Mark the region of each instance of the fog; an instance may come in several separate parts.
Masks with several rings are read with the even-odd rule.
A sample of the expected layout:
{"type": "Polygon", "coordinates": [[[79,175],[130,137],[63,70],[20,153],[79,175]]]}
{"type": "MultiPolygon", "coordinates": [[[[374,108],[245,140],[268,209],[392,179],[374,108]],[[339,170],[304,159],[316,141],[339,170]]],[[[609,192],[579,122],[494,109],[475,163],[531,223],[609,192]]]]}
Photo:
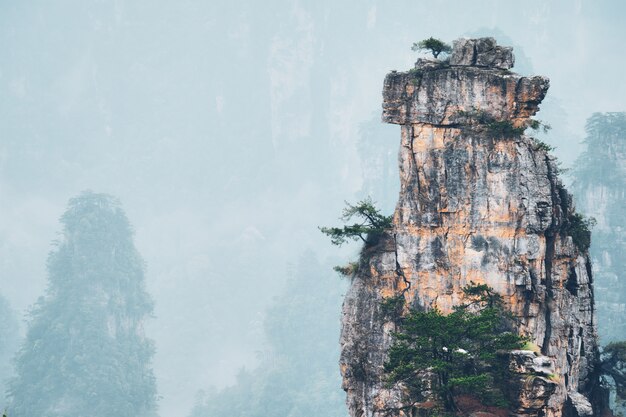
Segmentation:
{"type": "MultiPolygon", "coordinates": [[[[545,138],[565,166],[571,166],[584,149],[585,122],[593,112],[626,111],[626,85],[623,81],[626,3],[618,0],[502,1],[345,0],[191,1],[66,0],[57,2],[3,0],[0,7],[0,293],[21,319],[47,287],[46,259],[62,229],[59,219],[71,198],[86,190],[117,196],[135,232],[135,244],[145,263],[146,290],[154,300],[154,316],[146,322],[146,334],[154,340],[156,351],[153,362],[161,416],[187,417],[193,408],[199,391],[219,390],[234,385],[243,367],[252,372],[261,365],[268,350],[272,313],[293,288],[292,280],[304,253],[316,258],[327,273],[323,290],[336,295],[326,304],[336,312],[325,316],[338,341],[341,293],[347,284],[330,269],[356,252],[358,244],[335,248],[317,227],[336,223],[344,203],[370,195],[387,214],[393,210],[399,189],[396,162],[400,128],[380,124],[381,84],[387,71],[410,69],[418,55],[409,48],[413,42],[432,36],[448,41],[465,36],[495,36],[500,44],[514,46],[519,73],[549,76],[551,87],[538,118],[554,127],[545,138]]],[[[337,368],[336,396],[343,400],[337,368]]],[[[331,368],[336,366],[338,347],[331,355],[331,368]]],[[[22,319],[20,334],[25,335],[26,322],[22,319]]]]}

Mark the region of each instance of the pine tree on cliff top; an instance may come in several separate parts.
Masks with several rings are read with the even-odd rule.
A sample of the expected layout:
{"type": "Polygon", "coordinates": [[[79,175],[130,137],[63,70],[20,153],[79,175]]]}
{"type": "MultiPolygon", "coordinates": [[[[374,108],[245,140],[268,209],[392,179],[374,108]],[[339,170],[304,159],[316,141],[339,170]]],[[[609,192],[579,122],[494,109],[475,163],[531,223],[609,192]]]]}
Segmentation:
{"type": "Polygon", "coordinates": [[[62,217],[63,231],[62,237],[50,254],[47,265],[48,273],[48,286],[45,296],[41,297],[32,310],[26,339],[17,357],[16,376],[11,384],[9,393],[11,402],[7,413],[12,417],[144,417],[156,415],[156,386],[150,363],[154,351],[153,344],[143,335],[143,322],[152,312],[152,302],[144,287],[144,274],[143,263],[133,244],[131,226],[117,201],[110,196],[86,192],[70,200],[68,209],[62,217]]]}

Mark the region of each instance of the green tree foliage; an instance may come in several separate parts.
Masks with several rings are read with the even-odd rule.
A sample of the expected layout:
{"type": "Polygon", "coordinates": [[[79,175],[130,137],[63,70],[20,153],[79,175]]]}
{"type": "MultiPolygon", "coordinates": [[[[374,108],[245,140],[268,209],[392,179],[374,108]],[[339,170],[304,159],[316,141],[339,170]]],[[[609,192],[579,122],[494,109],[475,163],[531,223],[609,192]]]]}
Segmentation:
{"type": "Polygon", "coordinates": [[[431,52],[434,58],[438,58],[441,53],[448,53],[452,52],[452,47],[444,42],[436,38],[430,37],[430,38],[417,42],[413,44],[411,49],[414,51],[421,51],[426,50],[431,52]]]}
{"type": "Polygon", "coordinates": [[[192,411],[190,417],[258,417],[279,416],[302,417],[347,417],[347,411],[344,403],[345,395],[340,389],[341,381],[337,364],[339,357],[339,319],[343,288],[328,271],[328,266],[319,263],[313,253],[307,251],[299,260],[291,274],[284,293],[277,298],[265,317],[265,330],[268,346],[261,356],[258,368],[253,371],[241,371],[234,386],[222,390],[205,393],[192,411]]]}
{"type": "Polygon", "coordinates": [[[370,245],[376,243],[381,234],[387,229],[392,226],[392,216],[384,216],[380,212],[374,205],[370,198],[359,201],[356,205],[352,205],[346,202],[347,207],[343,211],[342,215],[340,219],[345,222],[349,222],[356,216],[360,221],[351,225],[346,225],[341,228],[335,227],[320,227],[321,231],[330,237],[333,244],[340,246],[350,240],[362,240],[365,244],[370,245]]]}
{"type": "Polygon", "coordinates": [[[534,139],[536,145],[535,150],[539,150],[543,151],[547,153],[552,152],[556,148],[552,146],[539,139],[535,138],[534,139]]]}
{"type": "Polygon", "coordinates": [[[524,132],[526,128],[523,126],[515,127],[511,120],[507,120],[495,121],[495,120],[485,125],[486,129],[486,133],[488,137],[496,139],[501,139],[517,137],[521,136],[524,132]]]}
{"type": "Polygon", "coordinates": [[[144,288],[144,270],[142,261],[133,244],[131,227],[118,202],[110,196],[86,192],[70,200],[68,209],[62,217],[63,235],[49,256],[47,266],[49,283],[45,296],[40,298],[32,310],[26,339],[17,357],[17,376],[11,381],[9,414],[13,417],[144,417],[156,415],[156,395],[155,380],[150,364],[154,350],[152,342],[143,336],[143,323],[153,310],[152,302],[144,288]]]}
{"type": "Polygon", "coordinates": [[[534,119],[529,119],[527,122],[527,127],[535,131],[542,131],[543,133],[547,133],[552,129],[551,125],[548,124],[540,120],[534,119]]]}
{"type": "Polygon", "coordinates": [[[10,306],[8,301],[4,297],[0,295],[0,404],[4,404],[4,397],[7,389],[6,384],[8,378],[12,373],[12,359],[16,352],[19,346],[19,323],[15,313],[10,306]]]}
{"type": "MultiPolygon", "coordinates": [[[[520,125],[516,127],[512,120],[499,120],[487,111],[480,109],[473,108],[469,110],[461,110],[456,112],[454,116],[460,124],[469,124],[477,127],[489,137],[495,139],[502,139],[518,137],[524,134],[528,128],[536,132],[541,131],[546,134],[551,128],[550,124],[534,119],[529,119],[520,125]]],[[[539,147],[546,149],[547,145],[538,142],[539,147]]]]}
{"type": "Polygon", "coordinates": [[[567,227],[565,227],[564,232],[572,237],[574,244],[582,251],[588,250],[591,244],[591,228],[595,227],[596,221],[594,218],[585,218],[581,213],[574,213],[568,217],[567,227]]]}
{"type": "Polygon", "coordinates": [[[489,286],[472,284],[464,289],[468,302],[456,307],[452,313],[446,315],[437,309],[426,311],[411,310],[400,322],[400,330],[394,334],[394,341],[389,353],[389,358],[385,365],[389,383],[403,383],[408,389],[412,398],[416,402],[423,400],[421,394],[424,388],[422,382],[428,372],[432,373],[433,388],[447,411],[456,411],[455,397],[460,394],[475,395],[487,405],[506,405],[502,384],[507,365],[495,359],[498,350],[509,350],[521,347],[525,339],[511,331],[510,317],[505,310],[500,297],[489,286]]]}
{"type": "Polygon", "coordinates": [[[347,277],[351,277],[355,275],[358,270],[359,265],[358,262],[349,262],[347,265],[343,266],[334,266],[333,269],[335,271],[342,275],[347,277]]]}

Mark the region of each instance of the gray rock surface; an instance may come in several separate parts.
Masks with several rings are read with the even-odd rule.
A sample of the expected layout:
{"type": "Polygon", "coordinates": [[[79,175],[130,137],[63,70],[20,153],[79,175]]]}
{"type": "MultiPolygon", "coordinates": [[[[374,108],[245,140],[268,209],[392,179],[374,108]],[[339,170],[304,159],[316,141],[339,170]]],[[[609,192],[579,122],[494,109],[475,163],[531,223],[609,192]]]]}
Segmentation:
{"type": "MultiPolygon", "coordinates": [[[[539,104],[544,98],[549,86],[549,80],[544,77],[522,77],[516,74],[502,74],[497,71],[476,67],[435,67],[431,69],[425,67],[426,63],[419,63],[423,68],[408,72],[392,72],[385,77],[383,93],[383,121],[408,126],[418,123],[452,127],[459,124],[462,112],[484,111],[497,120],[511,120],[515,122],[521,122],[537,112],[539,104]]],[[[429,66],[435,64],[431,60],[429,66]]]]}
{"type": "Polygon", "coordinates": [[[510,353],[509,362],[509,368],[512,372],[513,377],[509,384],[512,398],[511,414],[517,416],[531,416],[540,415],[545,409],[549,407],[550,400],[558,389],[558,383],[554,380],[555,376],[554,364],[550,358],[542,355],[539,355],[532,351],[517,350],[510,353]]]}
{"type": "Polygon", "coordinates": [[[591,404],[586,397],[579,393],[574,391],[575,392],[569,392],[568,395],[569,405],[571,405],[572,410],[574,414],[573,417],[584,417],[593,416],[593,408],[591,404]]]}
{"type": "Polygon", "coordinates": [[[513,48],[498,46],[494,38],[487,37],[476,39],[466,39],[464,38],[454,41],[452,53],[450,57],[450,65],[473,66],[493,68],[508,70],[514,66],[514,61],[513,48]]]}
{"type": "MultiPolygon", "coordinates": [[[[457,66],[391,74],[386,77],[383,92],[383,121],[401,125],[401,143],[399,155],[401,190],[394,216],[394,226],[377,245],[363,250],[359,268],[344,301],[340,363],[350,416],[355,417],[401,416],[408,400],[403,387],[385,385],[383,367],[396,325],[381,313],[381,301],[391,296],[404,295],[407,306],[439,309],[447,313],[463,299],[462,288],[471,282],[488,284],[500,294],[520,323],[519,332],[528,336],[541,352],[540,356],[521,355],[519,359],[530,360],[520,372],[540,372],[518,390],[518,405],[511,415],[558,417],[563,415],[568,392],[578,392],[589,398],[597,382],[593,373],[597,350],[591,271],[588,254],[578,249],[566,232],[569,217],[574,211],[571,198],[559,180],[555,160],[538,147],[533,139],[525,136],[490,136],[486,127],[458,114],[479,110],[495,120],[508,121],[514,126],[521,126],[535,113],[548,88],[548,79],[541,77],[526,78],[499,70],[472,66],[457,66]]],[[[456,43],[457,49],[472,42],[456,43]]]]}
{"type": "Polygon", "coordinates": [[[530,374],[547,377],[554,374],[554,365],[549,357],[539,355],[532,351],[522,350],[516,350],[511,352],[510,368],[514,370],[516,373],[523,374],[530,374]]]}
{"type": "Polygon", "coordinates": [[[415,65],[415,68],[419,70],[430,69],[434,69],[443,67],[445,64],[441,61],[437,59],[431,58],[418,58],[415,65]]]}

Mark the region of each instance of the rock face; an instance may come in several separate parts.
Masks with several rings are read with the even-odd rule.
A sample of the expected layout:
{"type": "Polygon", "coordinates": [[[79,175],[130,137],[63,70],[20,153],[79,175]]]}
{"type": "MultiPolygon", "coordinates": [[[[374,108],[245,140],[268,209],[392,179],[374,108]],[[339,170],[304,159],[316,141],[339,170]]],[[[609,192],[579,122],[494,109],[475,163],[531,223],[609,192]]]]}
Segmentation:
{"type": "Polygon", "coordinates": [[[450,61],[451,65],[473,66],[504,69],[511,69],[514,65],[514,61],[513,48],[498,46],[494,38],[481,38],[479,39],[462,39],[456,40],[453,44],[453,51],[450,61]]]}
{"type": "Polygon", "coordinates": [[[386,77],[383,90],[383,121],[401,125],[400,170],[401,190],[394,216],[394,226],[374,246],[363,248],[359,268],[344,301],[340,364],[351,417],[409,416],[418,411],[408,409],[402,387],[385,385],[383,367],[396,325],[381,313],[381,300],[402,294],[407,308],[438,308],[446,313],[463,301],[462,288],[471,282],[488,284],[503,296],[508,307],[519,320],[521,332],[540,348],[541,354],[523,351],[511,357],[511,366],[522,376],[533,375],[533,384],[522,383],[511,416],[578,416],[576,409],[593,403],[597,377],[593,370],[598,356],[589,255],[567,233],[573,211],[572,199],[558,179],[556,163],[532,138],[519,134],[547,92],[549,81],[543,77],[523,77],[505,70],[514,63],[511,49],[497,46],[492,38],[456,41],[449,62],[419,61],[417,68],[406,73],[392,72],[386,77]],[[551,378],[535,376],[537,366],[552,370],[551,378]]]}

